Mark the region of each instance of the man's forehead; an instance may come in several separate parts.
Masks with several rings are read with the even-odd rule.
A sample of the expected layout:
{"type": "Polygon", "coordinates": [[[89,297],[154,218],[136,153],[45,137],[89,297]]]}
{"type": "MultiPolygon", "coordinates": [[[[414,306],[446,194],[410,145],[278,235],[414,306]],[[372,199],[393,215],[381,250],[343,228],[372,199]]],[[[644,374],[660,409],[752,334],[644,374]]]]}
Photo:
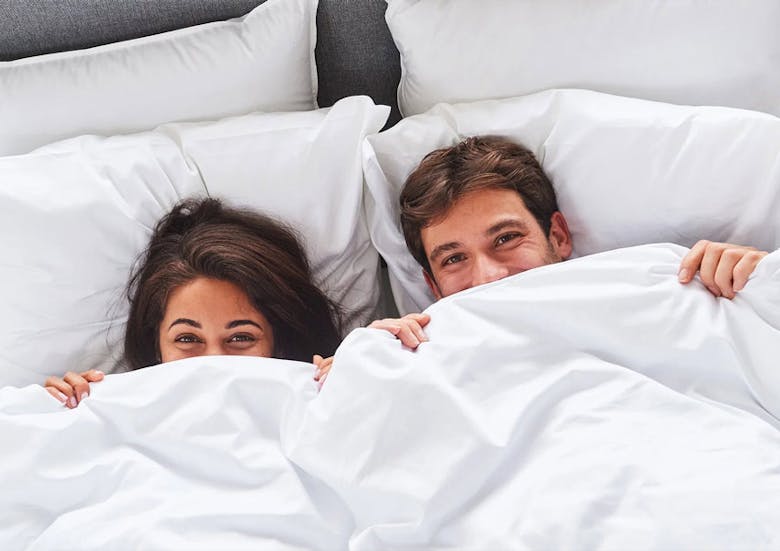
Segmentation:
{"type": "Polygon", "coordinates": [[[535,220],[517,191],[502,189],[486,189],[469,193],[457,199],[441,214],[430,221],[422,230],[423,236],[444,233],[454,233],[458,230],[466,230],[468,234],[488,232],[491,227],[512,220],[519,224],[527,225],[535,220]]]}

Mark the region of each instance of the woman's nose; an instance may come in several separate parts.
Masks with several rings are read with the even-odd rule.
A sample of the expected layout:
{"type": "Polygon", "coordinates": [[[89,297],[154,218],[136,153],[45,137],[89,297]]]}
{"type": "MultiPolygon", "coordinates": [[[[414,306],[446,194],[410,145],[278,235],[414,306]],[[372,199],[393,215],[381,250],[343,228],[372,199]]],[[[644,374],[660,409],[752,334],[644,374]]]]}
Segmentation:
{"type": "Polygon", "coordinates": [[[208,356],[223,355],[227,355],[228,353],[225,348],[221,343],[217,343],[213,344],[209,344],[206,348],[204,355],[208,356]]]}

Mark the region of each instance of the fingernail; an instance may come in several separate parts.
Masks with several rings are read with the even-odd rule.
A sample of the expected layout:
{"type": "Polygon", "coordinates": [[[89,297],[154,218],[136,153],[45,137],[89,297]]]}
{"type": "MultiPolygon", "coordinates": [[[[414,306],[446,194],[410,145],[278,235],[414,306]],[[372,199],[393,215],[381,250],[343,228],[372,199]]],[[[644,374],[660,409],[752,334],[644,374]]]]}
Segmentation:
{"type": "Polygon", "coordinates": [[[75,396],[72,396],[68,399],[67,404],[69,407],[74,408],[77,406],[77,402],[75,396]]]}
{"type": "Polygon", "coordinates": [[[683,269],[679,272],[678,276],[678,280],[681,282],[686,282],[688,278],[689,273],[688,269],[683,269]]]}
{"type": "Polygon", "coordinates": [[[63,403],[63,404],[67,402],[68,398],[66,395],[60,392],[57,392],[57,394],[56,398],[63,403]]]}

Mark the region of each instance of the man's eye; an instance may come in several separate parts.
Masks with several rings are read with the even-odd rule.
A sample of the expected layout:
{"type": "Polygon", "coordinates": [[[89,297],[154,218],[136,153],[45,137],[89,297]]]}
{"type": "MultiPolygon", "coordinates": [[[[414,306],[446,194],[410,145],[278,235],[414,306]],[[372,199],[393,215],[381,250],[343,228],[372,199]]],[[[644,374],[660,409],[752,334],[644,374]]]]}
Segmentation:
{"type": "Polygon", "coordinates": [[[496,246],[501,245],[510,241],[520,236],[520,234],[518,233],[509,233],[499,236],[496,240],[496,246]]]}
{"type": "Polygon", "coordinates": [[[451,265],[462,261],[465,257],[465,256],[461,254],[457,254],[448,257],[444,260],[442,264],[445,265],[451,265]]]}
{"type": "Polygon", "coordinates": [[[180,335],[175,338],[175,342],[184,343],[197,343],[201,341],[197,336],[190,334],[183,334],[185,335],[180,335]]]}

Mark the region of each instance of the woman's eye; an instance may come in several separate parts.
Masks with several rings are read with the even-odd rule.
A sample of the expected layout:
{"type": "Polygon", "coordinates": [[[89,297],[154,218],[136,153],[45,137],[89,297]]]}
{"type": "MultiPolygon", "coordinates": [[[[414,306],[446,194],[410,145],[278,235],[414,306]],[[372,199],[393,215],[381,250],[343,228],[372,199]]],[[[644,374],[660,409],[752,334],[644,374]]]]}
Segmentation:
{"type": "Polygon", "coordinates": [[[256,339],[252,335],[248,334],[237,334],[230,337],[229,342],[240,342],[242,343],[247,342],[254,342],[256,339]]]}
{"type": "Polygon", "coordinates": [[[184,343],[197,343],[201,341],[197,336],[190,334],[183,334],[185,335],[180,335],[175,338],[175,342],[184,343]]]}
{"type": "Polygon", "coordinates": [[[462,261],[465,257],[465,256],[461,254],[458,254],[447,257],[443,262],[443,265],[451,265],[462,261]]]}

